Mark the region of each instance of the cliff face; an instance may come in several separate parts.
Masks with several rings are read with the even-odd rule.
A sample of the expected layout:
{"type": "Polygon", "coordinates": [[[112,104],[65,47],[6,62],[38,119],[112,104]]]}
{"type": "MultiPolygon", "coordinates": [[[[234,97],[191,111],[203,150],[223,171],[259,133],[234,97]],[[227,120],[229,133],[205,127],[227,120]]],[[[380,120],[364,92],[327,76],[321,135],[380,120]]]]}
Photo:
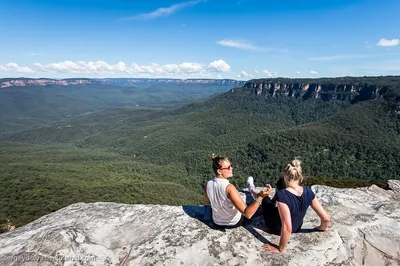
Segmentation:
{"type": "Polygon", "coordinates": [[[267,233],[263,220],[258,214],[243,227],[222,231],[214,229],[210,222],[211,216],[208,206],[185,206],[129,205],[110,203],[75,204],[43,217],[21,228],[0,235],[0,265],[233,265],[396,265],[400,265],[400,181],[389,181],[389,185],[393,190],[386,191],[374,186],[356,189],[339,189],[323,186],[313,186],[313,190],[331,216],[332,224],[327,232],[316,232],[311,229],[318,224],[319,219],[311,209],[307,213],[302,232],[292,235],[286,250],[280,255],[269,254],[262,250],[262,244],[267,242],[278,243],[280,237],[267,233]]]}
{"type": "Polygon", "coordinates": [[[273,82],[266,80],[262,81],[251,81],[244,84],[244,88],[248,89],[258,96],[275,97],[282,96],[305,99],[321,99],[327,101],[331,100],[354,101],[374,99],[379,98],[381,89],[385,87],[372,84],[348,83],[344,84],[338,83],[297,83],[299,82],[282,83],[273,82]]]}
{"type": "Polygon", "coordinates": [[[0,88],[16,87],[35,86],[42,86],[55,85],[66,86],[70,85],[87,84],[95,84],[96,82],[95,80],[87,79],[67,79],[63,80],[45,79],[31,79],[21,78],[13,79],[7,78],[9,79],[0,79],[0,88]]]}

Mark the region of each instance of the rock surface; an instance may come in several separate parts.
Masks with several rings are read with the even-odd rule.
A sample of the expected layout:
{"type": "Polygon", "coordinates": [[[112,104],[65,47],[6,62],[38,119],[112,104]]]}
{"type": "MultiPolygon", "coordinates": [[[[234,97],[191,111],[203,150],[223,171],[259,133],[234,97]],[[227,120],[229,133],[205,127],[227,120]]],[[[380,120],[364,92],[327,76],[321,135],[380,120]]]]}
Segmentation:
{"type": "Polygon", "coordinates": [[[273,97],[278,97],[276,96],[286,97],[308,99],[312,98],[317,99],[322,99],[325,101],[336,100],[356,102],[363,100],[377,99],[381,98],[383,93],[387,90],[387,86],[383,87],[380,84],[373,81],[368,84],[357,78],[350,78],[345,81],[340,79],[306,79],[267,78],[267,79],[250,80],[242,86],[258,96],[273,97]]]}
{"type": "Polygon", "coordinates": [[[389,181],[392,190],[386,191],[374,186],[356,189],[339,189],[323,186],[312,186],[314,191],[330,215],[332,222],[328,232],[315,232],[311,229],[319,223],[319,219],[310,207],[306,216],[301,233],[293,234],[284,253],[277,255],[269,254],[262,250],[262,244],[267,242],[278,243],[280,237],[266,232],[263,220],[258,213],[246,226],[222,231],[216,229],[212,226],[209,206],[182,206],[130,205],[111,203],[74,204],[37,220],[21,228],[0,235],[0,265],[253,265],[400,265],[400,181],[389,181]]]}

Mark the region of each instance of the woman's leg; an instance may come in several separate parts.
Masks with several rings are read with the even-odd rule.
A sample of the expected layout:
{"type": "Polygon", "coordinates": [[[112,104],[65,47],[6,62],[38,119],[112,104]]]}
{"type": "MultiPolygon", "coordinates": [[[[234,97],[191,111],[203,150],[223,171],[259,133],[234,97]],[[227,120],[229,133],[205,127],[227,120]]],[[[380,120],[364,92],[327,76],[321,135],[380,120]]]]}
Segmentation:
{"type": "Polygon", "coordinates": [[[280,234],[281,226],[281,222],[278,209],[275,204],[269,197],[265,197],[262,202],[262,211],[265,223],[267,227],[269,232],[275,234],[280,234]]]}

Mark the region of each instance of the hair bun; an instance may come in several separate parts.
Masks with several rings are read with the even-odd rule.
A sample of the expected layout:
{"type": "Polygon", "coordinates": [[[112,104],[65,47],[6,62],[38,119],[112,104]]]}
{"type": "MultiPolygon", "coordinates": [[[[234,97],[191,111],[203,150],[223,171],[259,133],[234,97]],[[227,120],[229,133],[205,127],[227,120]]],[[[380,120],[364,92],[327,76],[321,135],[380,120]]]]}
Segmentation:
{"type": "Polygon", "coordinates": [[[291,164],[292,166],[297,168],[300,167],[301,163],[301,161],[296,159],[292,161],[291,164]]]}
{"type": "Polygon", "coordinates": [[[213,153],[211,156],[211,160],[214,160],[219,156],[213,153]]]}

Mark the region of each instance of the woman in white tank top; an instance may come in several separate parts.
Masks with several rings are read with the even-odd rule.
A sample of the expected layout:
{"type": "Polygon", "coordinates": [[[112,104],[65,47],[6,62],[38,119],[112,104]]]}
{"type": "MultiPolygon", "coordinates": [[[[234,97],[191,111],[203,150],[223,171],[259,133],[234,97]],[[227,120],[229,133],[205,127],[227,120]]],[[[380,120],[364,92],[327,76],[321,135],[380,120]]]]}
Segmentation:
{"type": "Polygon", "coordinates": [[[213,162],[212,168],[216,176],[215,178],[207,182],[204,188],[204,198],[206,203],[211,205],[213,222],[220,227],[231,228],[236,227],[241,225],[243,221],[243,216],[249,219],[253,216],[261,204],[263,198],[271,194],[273,190],[270,188],[259,192],[255,198],[254,202],[247,206],[236,188],[231,184],[230,184],[228,179],[233,176],[232,172],[233,168],[231,163],[227,157],[223,157],[213,154],[211,158],[213,162]]]}

